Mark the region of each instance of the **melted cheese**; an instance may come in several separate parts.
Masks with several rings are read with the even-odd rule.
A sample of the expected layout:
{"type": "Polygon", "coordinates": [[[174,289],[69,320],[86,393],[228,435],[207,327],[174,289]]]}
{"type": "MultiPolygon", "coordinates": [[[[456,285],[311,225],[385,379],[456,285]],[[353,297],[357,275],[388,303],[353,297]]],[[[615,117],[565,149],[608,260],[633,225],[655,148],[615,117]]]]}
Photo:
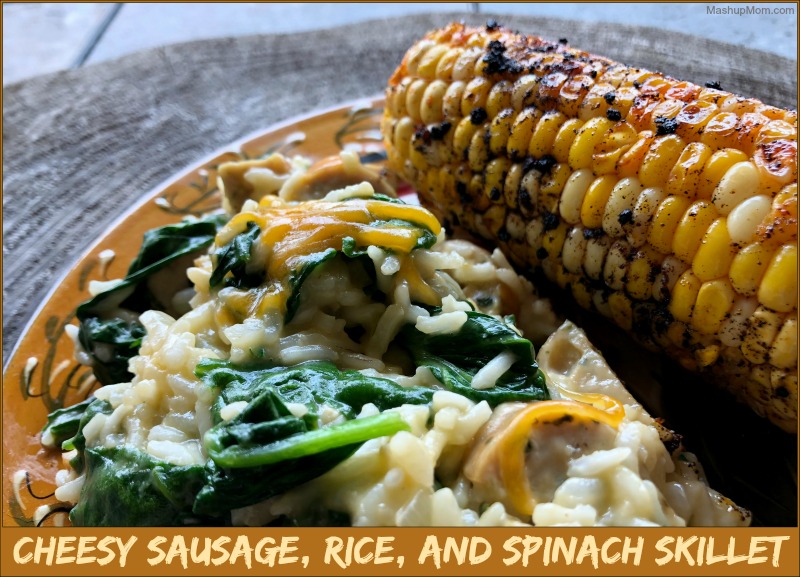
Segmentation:
{"type": "Polygon", "coordinates": [[[399,275],[407,280],[414,299],[430,304],[438,304],[437,294],[421,277],[407,256],[417,245],[421,237],[428,231],[435,235],[440,234],[441,226],[433,214],[420,206],[399,204],[368,198],[337,202],[323,201],[308,201],[297,204],[289,204],[274,196],[265,196],[259,203],[257,209],[241,212],[233,217],[216,239],[217,248],[223,246],[237,235],[245,231],[249,223],[255,223],[260,229],[261,254],[267,255],[264,267],[268,284],[253,291],[239,291],[226,295],[227,304],[242,316],[262,315],[269,309],[285,310],[288,297],[288,279],[306,263],[309,257],[333,249],[341,252],[345,238],[353,238],[357,247],[378,246],[395,254],[400,260],[399,275]]]}

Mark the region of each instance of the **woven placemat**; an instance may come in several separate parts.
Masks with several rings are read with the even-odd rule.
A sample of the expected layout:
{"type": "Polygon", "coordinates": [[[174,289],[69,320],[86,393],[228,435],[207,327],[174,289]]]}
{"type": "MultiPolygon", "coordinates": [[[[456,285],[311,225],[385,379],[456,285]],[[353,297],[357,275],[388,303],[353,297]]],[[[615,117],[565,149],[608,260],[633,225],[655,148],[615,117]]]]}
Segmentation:
{"type": "Polygon", "coordinates": [[[551,39],[568,38],[570,45],[634,65],[667,72],[672,76],[701,83],[718,80],[726,90],[757,97],[777,106],[795,107],[797,98],[797,62],[774,55],[665,30],[544,18],[453,13],[420,15],[371,21],[327,30],[285,35],[266,35],[198,41],[148,50],[105,63],[39,77],[8,86],[4,89],[3,174],[3,352],[5,360],[27,321],[55,282],[105,228],[141,195],[191,163],[239,137],[291,116],[381,92],[387,79],[411,43],[427,31],[456,19],[479,25],[490,18],[524,32],[551,39]]]}

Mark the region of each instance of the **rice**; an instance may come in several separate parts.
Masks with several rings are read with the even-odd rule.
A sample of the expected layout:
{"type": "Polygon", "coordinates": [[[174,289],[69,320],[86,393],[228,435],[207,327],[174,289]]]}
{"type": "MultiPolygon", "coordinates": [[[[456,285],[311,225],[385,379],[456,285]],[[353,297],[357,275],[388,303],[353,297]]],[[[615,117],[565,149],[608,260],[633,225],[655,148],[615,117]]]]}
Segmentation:
{"type": "MultiPolygon", "coordinates": [[[[219,392],[203,383],[194,373],[202,359],[221,359],[243,364],[257,362],[290,367],[309,361],[331,361],[338,367],[389,380],[403,387],[427,387],[435,390],[428,405],[403,405],[383,411],[397,413],[409,429],[366,441],[352,455],[322,475],[266,500],[231,511],[232,523],[257,527],[285,515],[300,524],[313,522],[321,509],[345,513],[353,525],[642,525],[659,524],[681,526],[691,522],[731,522],[721,497],[703,484],[692,467],[675,466],[651,418],[623,390],[618,395],[625,414],[617,429],[600,430],[580,444],[550,433],[545,424],[531,425],[531,434],[545,445],[541,464],[525,469],[538,493],[535,505],[527,512],[518,509],[499,475],[498,454],[482,436],[505,428],[523,403],[504,403],[493,409],[485,400],[478,402],[443,388],[430,367],[412,365],[394,345],[401,330],[409,325],[428,336],[457,335],[476,309],[497,319],[513,314],[526,335],[542,340],[557,329],[558,320],[548,302],[537,297],[530,282],[517,274],[500,251],[489,252],[463,240],[445,240],[443,231],[428,248],[417,248],[409,255],[370,244],[363,260],[372,264],[374,277],[366,272],[362,260],[335,258],[313,268],[296,295],[299,305],[288,323],[263,284],[255,289],[209,286],[214,263],[208,255],[198,258],[186,273],[194,288],[189,311],[177,318],[153,310],[140,315],[146,332],[138,355],[129,362],[133,381],[99,388],[95,396],[111,405],[112,413],[95,415],[83,429],[89,447],[130,446],[172,465],[203,464],[209,459],[202,439],[214,424],[212,408],[219,392]]],[[[281,198],[294,198],[311,178],[306,173],[279,174],[267,167],[248,169],[243,178],[257,189],[280,189],[281,198]]],[[[504,349],[478,369],[469,383],[475,392],[496,388],[519,358],[504,349]]],[[[553,364],[550,395],[557,402],[568,384],[591,393],[572,363],[553,364]]],[[[326,193],[326,203],[373,197],[374,185],[366,181],[326,193]]],[[[77,503],[85,477],[63,474],[57,498],[77,503]]],[[[329,427],[348,420],[338,408],[322,403],[317,409],[320,427],[329,427]]],[[[276,197],[242,200],[242,211],[257,214],[281,200],[276,197]]],[[[225,423],[239,417],[249,404],[242,400],[223,405],[218,417],[225,423]]],[[[270,259],[274,247],[257,245],[250,252],[249,271],[270,259]]],[[[231,241],[242,228],[227,227],[217,236],[215,250],[231,241]]],[[[345,154],[340,169],[351,175],[360,171],[356,155],[345,154]]],[[[379,407],[369,402],[360,407],[357,420],[379,415],[379,407]]],[[[302,419],[310,410],[303,403],[287,403],[288,412],[302,419]]],[[[518,222],[510,232],[517,239],[526,235],[524,223],[518,222]]],[[[588,358],[583,370],[602,370],[588,358]]]]}

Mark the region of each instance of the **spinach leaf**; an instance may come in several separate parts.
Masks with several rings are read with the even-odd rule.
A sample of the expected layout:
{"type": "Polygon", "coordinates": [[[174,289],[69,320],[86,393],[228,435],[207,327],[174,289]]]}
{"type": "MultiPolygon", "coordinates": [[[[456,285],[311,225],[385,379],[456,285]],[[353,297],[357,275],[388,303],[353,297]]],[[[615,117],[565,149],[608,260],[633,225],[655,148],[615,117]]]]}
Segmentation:
{"type": "Polygon", "coordinates": [[[290,275],[289,283],[290,289],[290,295],[287,301],[287,310],[285,315],[284,322],[288,324],[294,316],[300,304],[300,288],[308,277],[319,265],[330,260],[335,257],[338,253],[335,249],[331,248],[323,252],[310,254],[304,257],[302,265],[290,275]]]}
{"type": "Polygon", "coordinates": [[[81,419],[89,406],[95,401],[92,397],[82,402],[69,407],[56,410],[48,415],[46,424],[41,432],[42,444],[49,447],[61,446],[63,442],[75,436],[79,431],[81,419]]]}
{"type": "Polygon", "coordinates": [[[86,446],[86,440],[83,431],[84,428],[93,417],[98,414],[111,414],[113,409],[110,403],[95,398],[85,409],[81,415],[75,435],[71,438],[67,439],[62,442],[62,449],[66,451],[75,449],[78,453],[69,463],[78,473],[82,472],[85,464],[84,453],[86,446]]]}
{"type": "MultiPolygon", "coordinates": [[[[208,385],[221,390],[212,408],[212,415],[218,424],[221,420],[218,413],[228,404],[245,400],[254,405],[244,410],[261,410],[259,396],[273,388],[285,402],[305,404],[309,411],[305,417],[316,423],[320,405],[325,404],[337,410],[349,419],[354,418],[366,403],[373,403],[382,411],[405,404],[427,404],[431,402],[435,390],[425,387],[403,387],[388,379],[367,376],[357,371],[339,369],[330,361],[310,361],[290,367],[272,367],[262,364],[236,365],[228,361],[205,359],[197,364],[196,373],[208,385]]],[[[276,411],[275,417],[286,416],[288,412],[276,411]]]]}
{"type": "Polygon", "coordinates": [[[206,472],[204,466],[177,466],[156,459],[141,451],[125,447],[101,447],[86,450],[86,477],[79,502],[70,512],[70,521],[77,526],[171,526],[195,524],[201,521],[192,511],[195,498],[204,483],[206,472]]]}
{"type": "Polygon", "coordinates": [[[223,469],[210,460],[206,467],[206,483],[199,492],[194,503],[193,510],[197,515],[224,516],[229,510],[254,504],[273,497],[322,475],[349,457],[360,447],[361,442],[326,451],[322,453],[267,466],[239,469],[223,469]]]}
{"type": "Polygon", "coordinates": [[[149,309],[163,309],[163,305],[150,291],[145,281],[180,257],[194,253],[210,245],[226,218],[221,215],[211,215],[199,220],[187,220],[178,224],[156,228],[145,233],[142,246],[136,259],[132,262],[126,275],[122,282],[84,302],[77,308],[76,315],[80,324],[78,336],[82,346],[92,359],[94,374],[103,385],[129,381],[133,377],[128,371],[128,360],[137,354],[145,331],[136,315],[149,309]],[[118,314],[117,308],[127,309],[128,313],[123,316],[118,314]]]}
{"type": "Polygon", "coordinates": [[[263,274],[247,273],[246,268],[251,258],[251,252],[253,244],[262,230],[253,222],[248,222],[245,231],[237,235],[227,244],[219,250],[216,256],[216,265],[212,273],[209,283],[212,288],[217,286],[225,280],[227,285],[239,288],[252,288],[260,285],[263,280],[263,274]],[[230,272],[232,276],[226,279],[226,275],[230,272]]]}
{"type": "Polygon", "coordinates": [[[408,428],[398,413],[391,412],[360,419],[353,418],[367,402],[373,402],[383,410],[408,402],[423,404],[430,402],[434,390],[421,387],[406,389],[388,380],[369,377],[355,371],[341,371],[329,362],[310,362],[288,368],[259,365],[236,366],[228,361],[207,359],[199,363],[195,373],[208,385],[221,390],[211,410],[215,425],[205,434],[204,443],[210,458],[207,479],[196,500],[194,510],[198,514],[218,514],[229,509],[249,505],[271,497],[323,474],[348,457],[366,440],[395,433],[408,428]],[[341,424],[319,428],[319,411],[323,403],[338,409],[348,420],[341,424]],[[224,422],[219,414],[227,405],[243,401],[248,403],[236,417],[224,422]],[[290,402],[305,404],[309,411],[302,417],[294,417],[285,404],[290,402]]]}
{"type": "Polygon", "coordinates": [[[399,334],[399,342],[410,352],[417,366],[427,366],[445,388],[478,402],[485,399],[492,407],[504,402],[545,400],[549,397],[543,374],[536,365],[532,343],[521,336],[508,324],[489,315],[473,311],[466,311],[467,321],[456,334],[425,334],[408,324],[399,334]],[[471,380],[477,372],[497,355],[510,350],[517,360],[492,388],[480,390],[472,389],[471,380]]]}

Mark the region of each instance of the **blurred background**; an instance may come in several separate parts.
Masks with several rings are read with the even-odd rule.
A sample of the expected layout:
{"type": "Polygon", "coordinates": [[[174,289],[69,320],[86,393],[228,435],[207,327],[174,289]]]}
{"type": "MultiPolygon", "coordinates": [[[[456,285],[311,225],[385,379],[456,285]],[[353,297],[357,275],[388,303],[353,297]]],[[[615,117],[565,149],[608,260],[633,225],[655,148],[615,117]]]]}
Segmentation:
{"type": "Polygon", "coordinates": [[[558,17],[590,21],[645,25],[688,33],[754,48],[797,59],[797,3],[597,3],[554,3],[453,2],[449,3],[149,3],[3,3],[3,85],[41,74],[79,67],[112,59],[147,48],[200,39],[271,33],[287,33],[325,28],[377,18],[424,12],[456,11],[558,17]]]}

